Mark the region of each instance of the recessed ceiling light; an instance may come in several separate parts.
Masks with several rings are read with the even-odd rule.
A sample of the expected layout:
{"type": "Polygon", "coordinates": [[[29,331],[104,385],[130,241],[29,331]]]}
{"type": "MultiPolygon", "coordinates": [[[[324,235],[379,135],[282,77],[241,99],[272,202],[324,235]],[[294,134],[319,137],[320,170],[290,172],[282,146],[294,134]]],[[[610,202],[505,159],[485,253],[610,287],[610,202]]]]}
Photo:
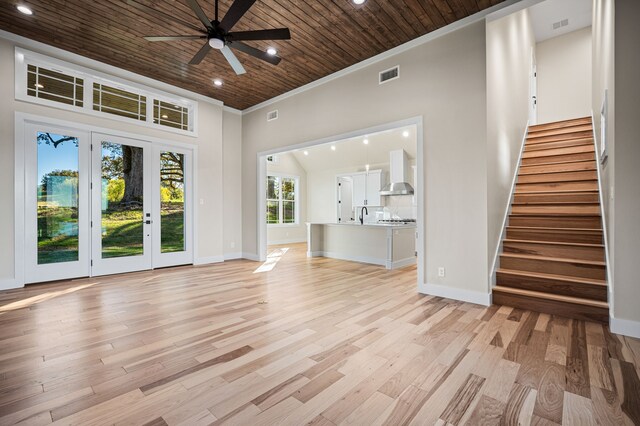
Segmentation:
{"type": "Polygon", "coordinates": [[[270,46],[267,50],[267,52],[268,54],[273,56],[277,54],[277,50],[275,48],[271,47],[270,46]]]}
{"type": "Polygon", "coordinates": [[[409,137],[409,131],[405,130],[404,132],[403,130],[402,136],[406,138],[409,137]]]}
{"type": "Polygon", "coordinates": [[[164,114],[161,116],[161,118],[166,119],[168,118],[168,115],[164,114]]]}
{"type": "Polygon", "coordinates": [[[305,150],[304,152],[303,152],[305,156],[308,156],[309,154],[309,152],[305,150]]]}
{"type": "Polygon", "coordinates": [[[336,151],[336,146],[334,145],[332,145],[331,148],[332,151],[336,151]]]}
{"type": "Polygon", "coordinates": [[[33,85],[38,89],[43,89],[44,87],[45,86],[39,83],[37,83],[33,85]]]}
{"type": "Polygon", "coordinates": [[[353,3],[357,4],[355,5],[360,5],[364,3],[366,1],[364,0],[353,0],[353,3]]]}
{"type": "Polygon", "coordinates": [[[222,80],[218,79],[215,79],[213,82],[214,85],[219,87],[223,85],[223,84],[222,80]]]}
{"type": "Polygon", "coordinates": [[[369,144],[369,141],[366,137],[363,141],[363,142],[365,145],[369,144]]]}
{"type": "Polygon", "coordinates": [[[28,7],[24,5],[21,5],[17,6],[18,11],[26,15],[33,15],[33,11],[28,7]]]}

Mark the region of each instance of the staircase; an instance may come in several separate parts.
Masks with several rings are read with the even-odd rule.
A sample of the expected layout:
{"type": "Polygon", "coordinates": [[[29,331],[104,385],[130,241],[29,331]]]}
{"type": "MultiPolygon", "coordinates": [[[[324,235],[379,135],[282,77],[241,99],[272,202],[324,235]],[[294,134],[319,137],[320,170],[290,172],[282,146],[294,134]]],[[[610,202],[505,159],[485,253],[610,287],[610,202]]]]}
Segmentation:
{"type": "Polygon", "coordinates": [[[607,323],[609,317],[607,299],[606,268],[595,154],[591,118],[583,118],[533,126],[529,128],[518,176],[499,267],[496,272],[496,286],[493,290],[493,303],[569,317],[607,323]]]}

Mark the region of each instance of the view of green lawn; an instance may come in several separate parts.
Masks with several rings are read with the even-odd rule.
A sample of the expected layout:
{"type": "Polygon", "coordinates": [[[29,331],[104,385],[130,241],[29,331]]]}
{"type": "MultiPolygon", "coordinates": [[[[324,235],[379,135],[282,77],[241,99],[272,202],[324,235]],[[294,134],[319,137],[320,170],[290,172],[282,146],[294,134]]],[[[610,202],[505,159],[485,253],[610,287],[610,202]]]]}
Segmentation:
{"type": "MultiPolygon", "coordinates": [[[[38,264],[44,264],[73,261],[78,261],[78,232],[77,209],[73,208],[53,207],[40,207],[38,215],[38,228],[47,231],[42,233],[38,240],[38,264]]],[[[142,210],[123,210],[111,209],[103,213],[102,226],[102,258],[108,258],[141,255],[143,248],[143,215],[142,210]]],[[[171,203],[163,202],[161,216],[161,249],[162,253],[184,251],[184,210],[182,202],[171,203]]]]}

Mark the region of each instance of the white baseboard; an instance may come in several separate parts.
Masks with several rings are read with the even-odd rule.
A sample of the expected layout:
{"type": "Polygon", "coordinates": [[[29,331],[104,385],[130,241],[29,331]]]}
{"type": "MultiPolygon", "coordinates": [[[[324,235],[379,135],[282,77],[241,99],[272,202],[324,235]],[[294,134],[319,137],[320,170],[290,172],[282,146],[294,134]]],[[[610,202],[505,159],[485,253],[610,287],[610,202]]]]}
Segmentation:
{"type": "Polygon", "coordinates": [[[258,261],[260,260],[259,256],[253,253],[242,252],[242,258],[245,259],[253,261],[258,261]]]}
{"type": "Polygon", "coordinates": [[[194,260],[194,265],[203,265],[208,264],[219,263],[225,261],[224,256],[212,256],[208,257],[204,257],[198,258],[194,260]]]}
{"type": "Polygon", "coordinates": [[[0,291],[5,290],[15,289],[24,287],[23,285],[19,285],[16,281],[15,279],[4,279],[0,280],[0,291]]]}
{"type": "Polygon", "coordinates": [[[365,263],[383,266],[387,268],[387,262],[383,259],[368,257],[366,256],[348,255],[341,253],[330,252],[324,251],[315,251],[311,252],[307,252],[307,257],[325,257],[343,260],[365,263]]]}
{"type": "Polygon", "coordinates": [[[614,333],[630,337],[636,338],[640,338],[640,322],[631,320],[627,320],[618,318],[611,317],[609,326],[612,333],[614,333]]]}
{"type": "Polygon", "coordinates": [[[416,264],[417,261],[415,256],[411,257],[391,262],[392,263],[387,262],[387,269],[396,269],[411,265],[416,264]]]}
{"type": "Polygon", "coordinates": [[[306,238],[291,238],[293,239],[273,240],[268,240],[267,245],[277,245],[288,244],[305,243],[307,242],[306,238]]]}
{"type": "Polygon", "coordinates": [[[487,306],[491,305],[491,294],[466,290],[434,284],[425,283],[419,287],[419,292],[425,294],[437,296],[462,301],[487,306]]]}
{"type": "Polygon", "coordinates": [[[224,256],[223,255],[225,261],[230,260],[241,259],[243,256],[242,252],[235,252],[233,253],[225,253],[224,256]]]}

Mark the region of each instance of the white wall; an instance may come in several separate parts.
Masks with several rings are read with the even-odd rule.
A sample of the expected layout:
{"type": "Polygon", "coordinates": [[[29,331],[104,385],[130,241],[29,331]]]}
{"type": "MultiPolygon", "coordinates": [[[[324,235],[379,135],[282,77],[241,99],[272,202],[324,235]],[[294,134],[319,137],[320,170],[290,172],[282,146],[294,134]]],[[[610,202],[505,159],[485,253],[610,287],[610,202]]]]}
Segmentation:
{"type": "Polygon", "coordinates": [[[308,203],[308,186],[307,173],[292,153],[285,153],[277,155],[278,159],[277,163],[267,163],[267,173],[285,174],[299,177],[298,195],[299,199],[298,205],[300,209],[298,219],[298,224],[267,225],[267,244],[285,244],[299,242],[306,242],[307,231],[305,223],[308,219],[307,207],[308,203]]]}
{"type": "Polygon", "coordinates": [[[223,214],[223,251],[225,259],[242,258],[242,226],[241,217],[238,213],[242,207],[241,185],[242,181],[241,159],[242,149],[242,117],[240,113],[229,112],[225,110],[223,114],[223,198],[222,202],[223,214]]]}
{"type": "Polygon", "coordinates": [[[535,50],[535,39],[528,10],[524,9],[496,20],[487,22],[487,112],[487,184],[488,236],[489,268],[493,267],[492,263],[500,240],[505,211],[510,201],[510,192],[524,133],[526,129],[529,113],[530,91],[530,78],[532,66],[532,54],[535,50]]]}
{"type": "MultiPolygon", "coordinates": [[[[223,247],[223,224],[224,216],[221,206],[224,201],[223,180],[223,109],[220,103],[212,100],[212,103],[199,101],[198,137],[185,136],[161,130],[142,127],[132,123],[128,123],[14,100],[14,43],[0,37],[0,100],[0,147],[2,154],[0,158],[0,181],[9,183],[14,182],[14,120],[15,112],[20,112],[120,131],[138,135],[142,140],[146,136],[194,145],[198,147],[198,163],[195,171],[199,185],[195,198],[204,202],[196,204],[198,221],[195,225],[198,236],[198,245],[195,249],[197,259],[203,262],[222,260],[225,251],[223,247]]],[[[3,202],[0,206],[0,233],[3,237],[0,243],[0,287],[13,286],[14,270],[14,194],[12,183],[0,187],[3,202]]],[[[29,42],[25,44],[18,43],[21,47],[51,56],[64,55],[60,59],[68,60],[76,56],[52,48],[39,47],[29,42]]],[[[240,242],[241,234],[240,222],[227,226],[234,229],[235,236],[240,242]]],[[[236,150],[229,153],[225,160],[234,158],[238,164],[240,152],[236,150]]],[[[239,199],[230,202],[228,208],[240,211],[239,199]]],[[[240,184],[233,184],[228,190],[240,191],[240,184]]],[[[97,69],[108,73],[112,68],[104,65],[105,69],[97,69]]],[[[144,84],[148,84],[149,79],[140,78],[144,84]]],[[[102,66],[94,61],[88,61],[95,66],[102,66]]],[[[166,91],[166,86],[159,86],[166,91]]],[[[239,138],[235,142],[239,146],[239,138]]]]}
{"type": "Polygon", "coordinates": [[[546,40],[537,44],[536,50],[538,85],[538,123],[544,123],[588,116],[591,112],[592,99],[591,95],[592,87],[592,59],[591,26],[573,32],[546,40]]]}
{"type": "Polygon", "coordinates": [[[640,50],[637,45],[640,38],[640,27],[637,22],[640,15],[640,2],[633,0],[617,0],[615,4],[615,109],[615,166],[614,170],[615,194],[609,194],[613,197],[614,234],[614,314],[615,318],[633,322],[634,337],[640,337],[640,309],[638,303],[640,299],[640,287],[639,283],[640,271],[640,188],[640,143],[638,139],[640,100],[640,83],[638,79],[640,68],[640,50]]]}
{"type": "Polygon", "coordinates": [[[486,83],[485,22],[477,22],[307,91],[281,100],[243,116],[243,247],[246,252],[257,253],[256,204],[256,153],[355,131],[416,116],[423,116],[425,180],[420,196],[425,196],[425,272],[427,284],[436,284],[477,294],[488,294],[487,242],[486,83]],[[400,79],[378,86],[378,72],[398,64],[402,69],[400,79]],[[266,122],[266,111],[279,109],[279,120],[266,122]],[[447,278],[438,278],[437,269],[440,265],[447,268],[447,278]]]}

